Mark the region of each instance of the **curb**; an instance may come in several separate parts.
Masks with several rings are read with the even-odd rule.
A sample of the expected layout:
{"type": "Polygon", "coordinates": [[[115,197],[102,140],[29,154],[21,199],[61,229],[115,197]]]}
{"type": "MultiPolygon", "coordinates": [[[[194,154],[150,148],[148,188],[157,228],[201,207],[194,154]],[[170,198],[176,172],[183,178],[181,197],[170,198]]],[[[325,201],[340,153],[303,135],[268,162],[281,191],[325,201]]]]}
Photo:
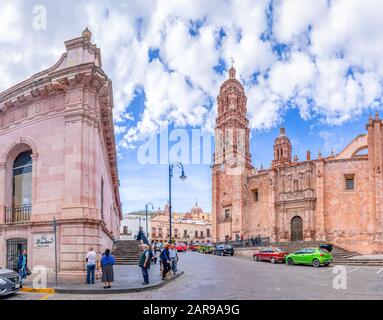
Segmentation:
{"type": "Polygon", "coordinates": [[[23,287],[21,290],[22,292],[37,293],[53,294],[56,293],[56,290],[52,288],[44,288],[38,289],[27,287],[23,287]]]}
{"type": "Polygon", "coordinates": [[[144,287],[138,288],[125,288],[127,289],[122,288],[118,289],[100,290],[91,290],[77,289],[73,289],[57,288],[54,293],[67,294],[92,294],[90,295],[99,294],[114,294],[129,293],[133,293],[149,291],[157,289],[162,287],[174,280],[178,279],[180,276],[184,274],[184,271],[180,271],[182,272],[178,273],[167,280],[154,285],[149,285],[144,287]]]}

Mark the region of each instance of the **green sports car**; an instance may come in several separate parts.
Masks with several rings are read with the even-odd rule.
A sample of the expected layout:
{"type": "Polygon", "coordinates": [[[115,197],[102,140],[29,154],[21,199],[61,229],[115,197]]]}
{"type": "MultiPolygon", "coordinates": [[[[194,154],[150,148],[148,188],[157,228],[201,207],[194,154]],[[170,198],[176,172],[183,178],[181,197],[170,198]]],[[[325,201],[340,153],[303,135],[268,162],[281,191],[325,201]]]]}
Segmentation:
{"type": "Polygon", "coordinates": [[[317,248],[302,248],[297,251],[286,256],[286,262],[288,265],[301,264],[307,265],[311,265],[315,267],[322,265],[328,266],[332,262],[333,258],[331,254],[327,251],[323,249],[317,248]]]}

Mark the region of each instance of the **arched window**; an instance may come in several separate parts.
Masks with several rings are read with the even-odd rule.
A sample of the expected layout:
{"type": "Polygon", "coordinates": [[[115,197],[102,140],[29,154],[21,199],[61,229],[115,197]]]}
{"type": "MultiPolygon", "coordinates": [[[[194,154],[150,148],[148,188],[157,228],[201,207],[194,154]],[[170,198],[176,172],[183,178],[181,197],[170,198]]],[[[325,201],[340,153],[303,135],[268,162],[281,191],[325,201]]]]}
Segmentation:
{"type": "Polygon", "coordinates": [[[13,207],[19,207],[32,204],[32,151],[26,151],[19,154],[14,161],[13,166],[13,191],[12,195],[13,203],[13,207]]]}

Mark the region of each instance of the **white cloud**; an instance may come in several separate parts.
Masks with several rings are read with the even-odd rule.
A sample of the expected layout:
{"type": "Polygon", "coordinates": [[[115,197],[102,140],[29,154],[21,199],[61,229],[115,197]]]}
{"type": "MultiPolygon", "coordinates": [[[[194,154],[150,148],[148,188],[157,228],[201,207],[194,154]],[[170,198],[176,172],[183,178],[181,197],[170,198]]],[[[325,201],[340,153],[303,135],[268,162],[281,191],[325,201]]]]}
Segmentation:
{"type": "Polygon", "coordinates": [[[24,2],[3,0],[0,15],[0,91],[55,63],[64,49],[63,41],[78,36],[86,25],[92,30],[94,42],[101,48],[104,68],[114,82],[116,132],[122,137],[120,148],[128,147],[144,135],[154,133],[160,124],[173,123],[179,126],[201,126],[209,130],[213,127],[218,89],[227,76],[216,73],[213,68],[218,64],[220,58],[229,63],[231,57],[235,58],[238,78],[244,83],[248,98],[248,107],[251,129],[267,129],[280,122],[283,109],[291,105],[296,106],[304,119],[317,116],[331,124],[341,124],[369,109],[378,107],[382,93],[383,61],[380,56],[383,51],[383,6],[380,0],[332,0],[303,0],[273,1],[272,30],[268,30],[268,9],[271,1],[234,0],[228,1],[219,0],[203,1],[174,0],[160,1],[149,0],[119,1],[69,1],[61,5],[46,0],[24,2]],[[32,29],[32,7],[37,4],[47,5],[48,30],[39,31],[32,29]],[[145,93],[145,109],[126,118],[133,111],[127,108],[136,96],[136,89],[145,93]],[[282,62],[272,48],[278,42],[288,46],[282,62]],[[159,49],[160,59],[148,60],[148,49],[159,49]],[[190,24],[199,20],[199,28],[194,36],[189,35],[190,24]],[[216,46],[220,30],[225,33],[220,46],[216,46]],[[135,127],[124,128],[125,120],[130,127],[134,117],[135,127]],[[265,41],[264,35],[272,31],[271,38],[265,41]],[[256,83],[252,81],[254,74],[258,74],[256,83]],[[214,101],[213,109],[209,101],[214,101]]]}

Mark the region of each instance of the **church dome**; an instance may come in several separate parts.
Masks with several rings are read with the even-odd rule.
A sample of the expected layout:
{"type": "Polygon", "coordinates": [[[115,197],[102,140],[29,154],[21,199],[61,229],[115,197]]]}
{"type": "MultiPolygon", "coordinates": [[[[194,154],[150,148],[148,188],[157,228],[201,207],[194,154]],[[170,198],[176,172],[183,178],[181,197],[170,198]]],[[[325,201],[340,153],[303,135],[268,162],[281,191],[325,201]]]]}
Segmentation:
{"type": "Polygon", "coordinates": [[[284,127],[281,127],[279,136],[275,139],[275,144],[273,145],[287,144],[291,144],[290,140],[286,134],[285,129],[284,127]]]}

